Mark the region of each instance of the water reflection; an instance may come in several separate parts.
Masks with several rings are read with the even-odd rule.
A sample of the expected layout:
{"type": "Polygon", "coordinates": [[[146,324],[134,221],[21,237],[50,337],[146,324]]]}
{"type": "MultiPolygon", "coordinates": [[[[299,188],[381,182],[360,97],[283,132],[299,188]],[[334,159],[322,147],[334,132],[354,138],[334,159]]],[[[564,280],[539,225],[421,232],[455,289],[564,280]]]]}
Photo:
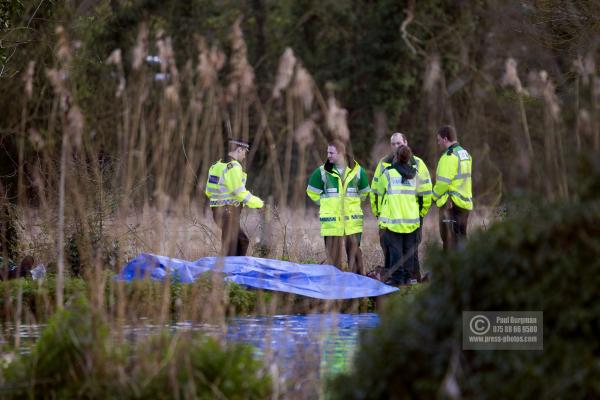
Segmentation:
{"type": "Polygon", "coordinates": [[[283,315],[270,317],[236,318],[229,321],[227,332],[228,340],[253,344],[257,348],[257,352],[269,362],[277,365],[284,376],[291,374],[297,375],[299,371],[305,371],[309,374],[318,373],[327,375],[344,371],[349,365],[357,343],[359,331],[375,327],[379,321],[378,315],[373,313],[359,314],[346,314],[333,313],[329,314],[283,315]]]}
{"type": "MultiPolygon", "coordinates": [[[[133,342],[166,329],[173,333],[196,332],[217,337],[225,337],[226,341],[245,343],[255,346],[257,357],[264,358],[273,373],[283,379],[291,377],[304,377],[307,381],[318,380],[327,375],[338,373],[347,369],[351,362],[357,343],[359,331],[375,327],[379,322],[379,316],[373,313],[353,314],[329,313],[325,314],[291,315],[278,315],[266,317],[241,317],[228,319],[226,327],[217,325],[183,322],[167,325],[146,324],[124,326],[124,335],[129,341],[133,342]]],[[[19,352],[28,353],[35,342],[40,336],[45,324],[19,325],[19,352]]],[[[15,344],[17,329],[14,325],[6,324],[0,337],[0,345],[15,344]]]]}
{"type": "Polygon", "coordinates": [[[17,325],[10,323],[6,323],[2,328],[2,332],[0,335],[0,347],[11,346],[17,345],[20,353],[27,354],[31,351],[31,347],[40,336],[46,325],[44,324],[21,324],[17,325]],[[18,337],[18,343],[16,340],[18,337]]]}

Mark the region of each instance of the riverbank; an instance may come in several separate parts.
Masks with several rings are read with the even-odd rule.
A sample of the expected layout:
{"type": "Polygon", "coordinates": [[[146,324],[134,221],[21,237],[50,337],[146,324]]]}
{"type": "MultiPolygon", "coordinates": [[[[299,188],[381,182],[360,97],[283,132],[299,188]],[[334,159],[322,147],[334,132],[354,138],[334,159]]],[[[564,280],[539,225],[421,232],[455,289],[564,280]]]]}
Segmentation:
{"type": "MultiPolygon", "coordinates": [[[[347,300],[324,301],[297,295],[271,291],[251,290],[230,282],[223,282],[220,275],[208,273],[196,282],[189,284],[170,282],[166,283],[149,280],[142,280],[129,283],[113,280],[114,274],[106,272],[97,277],[84,278],[76,277],[65,278],[64,295],[66,303],[80,297],[86,297],[94,307],[104,310],[109,316],[133,322],[141,318],[159,321],[214,321],[227,317],[249,315],[302,314],[314,312],[374,312],[377,308],[377,300],[367,298],[347,300]]],[[[23,278],[9,281],[0,282],[0,321],[14,321],[18,319],[25,323],[43,323],[56,311],[56,279],[54,275],[50,275],[41,282],[23,278]]],[[[395,294],[383,297],[403,296],[413,288],[406,288],[395,294]]]]}

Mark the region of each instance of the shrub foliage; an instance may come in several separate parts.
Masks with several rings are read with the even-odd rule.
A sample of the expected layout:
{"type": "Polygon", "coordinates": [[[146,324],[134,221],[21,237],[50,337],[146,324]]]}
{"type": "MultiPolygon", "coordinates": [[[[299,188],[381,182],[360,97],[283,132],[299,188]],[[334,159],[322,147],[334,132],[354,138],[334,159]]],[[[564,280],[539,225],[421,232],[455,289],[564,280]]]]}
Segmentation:
{"type": "Polygon", "coordinates": [[[409,302],[391,301],[382,317],[381,325],[363,337],[353,371],[332,381],[330,385],[332,398],[355,399],[462,397],[483,399],[509,398],[597,398],[600,394],[600,345],[597,339],[600,332],[600,305],[597,300],[597,290],[600,284],[600,202],[594,194],[600,182],[600,161],[588,161],[580,178],[577,200],[538,207],[530,213],[510,217],[471,239],[464,251],[449,255],[439,252],[431,255],[428,261],[435,276],[430,286],[409,302]],[[544,351],[462,351],[462,311],[496,311],[544,311],[544,351]]]}
{"type": "Polygon", "coordinates": [[[270,378],[265,373],[260,361],[254,358],[251,347],[239,344],[224,346],[212,338],[178,335],[161,335],[143,339],[134,344],[117,342],[110,337],[108,326],[98,312],[94,312],[84,301],[77,301],[74,305],[55,314],[30,353],[20,356],[3,366],[0,377],[1,398],[63,398],[140,399],[144,398],[167,399],[173,398],[188,399],[261,399],[269,397],[271,389],[270,378]]]}

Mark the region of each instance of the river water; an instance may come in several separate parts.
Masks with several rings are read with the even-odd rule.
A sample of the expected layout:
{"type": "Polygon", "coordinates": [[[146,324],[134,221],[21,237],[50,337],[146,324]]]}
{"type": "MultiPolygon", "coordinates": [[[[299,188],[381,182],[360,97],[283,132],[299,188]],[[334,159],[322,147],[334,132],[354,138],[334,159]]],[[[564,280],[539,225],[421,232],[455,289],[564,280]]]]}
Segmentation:
{"type": "Polygon", "coordinates": [[[227,337],[230,341],[249,343],[255,346],[258,353],[266,357],[267,361],[279,366],[281,373],[285,376],[301,370],[318,371],[322,375],[334,374],[344,371],[349,367],[358,342],[359,331],[375,327],[379,321],[378,315],[373,313],[359,314],[348,314],[332,313],[330,314],[284,315],[271,317],[237,318],[230,321],[227,330],[227,337]]]}
{"type": "MultiPolygon", "coordinates": [[[[133,341],[158,332],[166,328],[173,333],[196,332],[214,336],[225,336],[225,341],[250,344],[255,347],[256,356],[264,359],[272,374],[282,380],[297,379],[300,375],[312,381],[344,371],[350,366],[358,341],[360,331],[372,329],[379,324],[379,316],[374,313],[351,314],[335,313],[320,314],[260,316],[231,318],[226,321],[227,325],[225,330],[216,325],[182,322],[164,326],[149,324],[125,327],[125,336],[133,341]]],[[[44,325],[21,325],[19,328],[20,352],[27,353],[41,333],[44,325]]],[[[4,334],[0,339],[0,344],[14,343],[15,326],[5,325],[4,334]]]]}

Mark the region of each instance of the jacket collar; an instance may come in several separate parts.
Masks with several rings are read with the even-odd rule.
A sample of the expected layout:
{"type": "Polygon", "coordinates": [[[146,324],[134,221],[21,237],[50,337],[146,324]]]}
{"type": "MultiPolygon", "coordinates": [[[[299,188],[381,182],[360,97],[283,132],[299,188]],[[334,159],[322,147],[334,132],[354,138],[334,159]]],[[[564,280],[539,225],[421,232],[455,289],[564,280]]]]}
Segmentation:
{"type": "Polygon", "coordinates": [[[451,155],[453,152],[455,148],[460,147],[460,144],[457,142],[448,147],[448,148],[446,152],[447,155],[451,155]]]}
{"type": "Polygon", "coordinates": [[[228,155],[224,157],[224,163],[237,163],[241,165],[241,163],[239,161],[232,157],[228,155]]]}
{"type": "MultiPolygon", "coordinates": [[[[329,162],[329,160],[327,160],[324,165],[324,169],[328,172],[332,174],[335,174],[339,176],[338,171],[334,169],[335,165],[335,164],[329,162]]],[[[352,160],[351,165],[349,165],[345,168],[350,168],[350,170],[352,170],[356,167],[357,163],[356,160],[352,160]]]]}

